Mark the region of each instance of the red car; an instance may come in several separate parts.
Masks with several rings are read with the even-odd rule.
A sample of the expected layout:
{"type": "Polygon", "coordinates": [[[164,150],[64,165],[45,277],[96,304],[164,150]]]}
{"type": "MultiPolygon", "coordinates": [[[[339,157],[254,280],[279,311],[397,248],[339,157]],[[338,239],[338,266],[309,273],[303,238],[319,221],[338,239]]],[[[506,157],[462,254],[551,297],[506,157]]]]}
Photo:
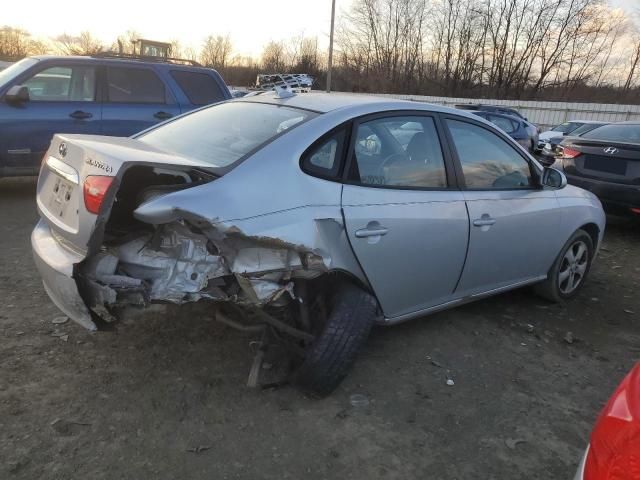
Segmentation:
{"type": "Polygon", "coordinates": [[[640,363],[638,363],[621,383],[601,413],[592,432],[589,446],[577,472],[575,480],[640,480],[640,363]]]}

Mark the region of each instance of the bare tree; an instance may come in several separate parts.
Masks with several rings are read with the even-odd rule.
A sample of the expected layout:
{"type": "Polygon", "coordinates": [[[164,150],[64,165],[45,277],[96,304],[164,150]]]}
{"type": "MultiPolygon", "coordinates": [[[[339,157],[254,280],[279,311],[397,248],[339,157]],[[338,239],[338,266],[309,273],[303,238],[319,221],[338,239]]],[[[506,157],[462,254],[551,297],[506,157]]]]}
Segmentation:
{"type": "Polygon", "coordinates": [[[200,55],[200,60],[203,65],[219,69],[224,69],[229,62],[232,52],[232,44],[229,36],[219,36],[208,36],[205,40],[200,55]]]}
{"type": "Polygon", "coordinates": [[[24,30],[8,26],[4,26],[0,28],[0,59],[13,60],[19,59],[31,55],[35,55],[48,53],[48,46],[43,42],[32,38],[31,34],[24,30]]]}
{"type": "Polygon", "coordinates": [[[261,64],[263,69],[271,73],[280,72],[286,70],[287,65],[285,48],[283,42],[270,41],[264,48],[261,57],[261,64]]]}
{"type": "Polygon", "coordinates": [[[76,36],[72,36],[67,34],[62,34],[56,38],[56,47],[59,52],[65,55],[93,55],[106,50],[105,45],[98,39],[92,36],[91,32],[85,31],[76,36]]]}

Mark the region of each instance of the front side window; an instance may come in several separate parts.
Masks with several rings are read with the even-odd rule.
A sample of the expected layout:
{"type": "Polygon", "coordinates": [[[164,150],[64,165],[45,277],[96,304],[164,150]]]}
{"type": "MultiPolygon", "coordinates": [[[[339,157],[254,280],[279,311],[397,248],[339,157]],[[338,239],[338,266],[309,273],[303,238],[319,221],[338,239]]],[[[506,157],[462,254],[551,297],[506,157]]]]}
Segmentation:
{"type": "Polygon", "coordinates": [[[210,75],[204,73],[176,70],[169,72],[193,105],[206,105],[224,100],[225,98],[214,78],[210,75]]]}
{"type": "Polygon", "coordinates": [[[51,67],[41,71],[24,82],[22,84],[28,88],[31,101],[67,102],[72,101],[90,102],[95,100],[95,68],[86,66],[60,66],[58,67],[51,67]]]}
{"type": "Polygon", "coordinates": [[[489,130],[470,123],[451,119],[446,120],[463,171],[466,187],[476,189],[506,189],[529,188],[533,185],[529,164],[516,150],[504,140],[489,130]]]}
{"type": "Polygon", "coordinates": [[[107,89],[109,102],[116,103],[157,103],[162,104],[166,103],[165,90],[164,84],[152,70],[144,68],[118,67],[107,67],[107,89]]]}
{"type": "Polygon", "coordinates": [[[433,118],[426,116],[404,116],[377,119],[359,124],[357,128],[352,161],[349,176],[349,180],[365,185],[396,187],[431,188],[443,188],[447,186],[443,154],[433,118]]]}
{"type": "Polygon", "coordinates": [[[170,153],[208,163],[213,167],[225,168],[275,138],[318,114],[304,110],[276,105],[235,101],[215,105],[192,113],[160,126],[137,137],[140,141],[170,153]]]}

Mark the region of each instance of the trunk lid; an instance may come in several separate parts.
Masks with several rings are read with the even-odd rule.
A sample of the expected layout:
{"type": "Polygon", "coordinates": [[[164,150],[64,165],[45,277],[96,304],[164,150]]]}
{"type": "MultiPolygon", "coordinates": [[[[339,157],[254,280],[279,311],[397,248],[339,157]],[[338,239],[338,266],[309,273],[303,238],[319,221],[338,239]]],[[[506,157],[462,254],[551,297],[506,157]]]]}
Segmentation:
{"type": "Polygon", "coordinates": [[[640,145],[635,143],[611,142],[604,140],[588,140],[581,137],[577,137],[564,140],[560,146],[581,152],[573,158],[562,158],[564,170],[570,175],[606,181],[616,183],[634,185],[640,184],[640,145]]]}
{"type": "Polygon", "coordinates": [[[131,138],[110,137],[87,135],[56,134],[42,162],[37,188],[37,205],[41,216],[48,224],[57,241],[77,252],[86,255],[89,241],[98,223],[111,206],[122,175],[129,166],[145,164],[159,169],[186,170],[197,168],[210,169],[211,165],[164,152],[131,138]],[[114,177],[99,214],[90,213],[85,206],[83,187],[87,176],[101,176],[114,177]]]}

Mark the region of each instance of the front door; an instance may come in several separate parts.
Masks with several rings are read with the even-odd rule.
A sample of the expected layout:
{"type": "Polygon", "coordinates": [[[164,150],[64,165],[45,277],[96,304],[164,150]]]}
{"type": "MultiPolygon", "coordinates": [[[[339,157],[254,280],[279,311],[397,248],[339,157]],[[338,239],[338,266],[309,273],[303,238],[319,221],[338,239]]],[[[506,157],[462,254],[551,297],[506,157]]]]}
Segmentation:
{"type": "Polygon", "coordinates": [[[467,296],[523,282],[539,277],[544,277],[551,266],[558,250],[549,246],[558,242],[552,237],[558,230],[560,218],[557,214],[558,203],[554,191],[541,189],[528,158],[509,142],[481,124],[461,119],[447,118],[445,122],[461,169],[465,187],[463,191],[469,214],[470,224],[469,248],[467,260],[457,291],[457,296],[467,296]]]}
{"type": "Polygon", "coordinates": [[[348,183],[343,186],[342,203],[348,235],[354,251],[379,300],[386,318],[397,318],[445,302],[451,298],[463,268],[468,240],[468,217],[462,192],[449,188],[453,173],[447,171],[439,134],[434,117],[426,115],[406,115],[402,116],[382,116],[355,124],[348,169],[348,183]]]}
{"type": "Polygon", "coordinates": [[[0,107],[0,142],[5,160],[3,167],[14,174],[20,173],[31,174],[36,173],[45,152],[48,148],[54,133],[65,133],[101,134],[101,104],[96,98],[96,68],[90,65],[62,64],[58,66],[49,66],[21,83],[29,89],[29,101],[13,104],[3,103],[0,107]]]}

